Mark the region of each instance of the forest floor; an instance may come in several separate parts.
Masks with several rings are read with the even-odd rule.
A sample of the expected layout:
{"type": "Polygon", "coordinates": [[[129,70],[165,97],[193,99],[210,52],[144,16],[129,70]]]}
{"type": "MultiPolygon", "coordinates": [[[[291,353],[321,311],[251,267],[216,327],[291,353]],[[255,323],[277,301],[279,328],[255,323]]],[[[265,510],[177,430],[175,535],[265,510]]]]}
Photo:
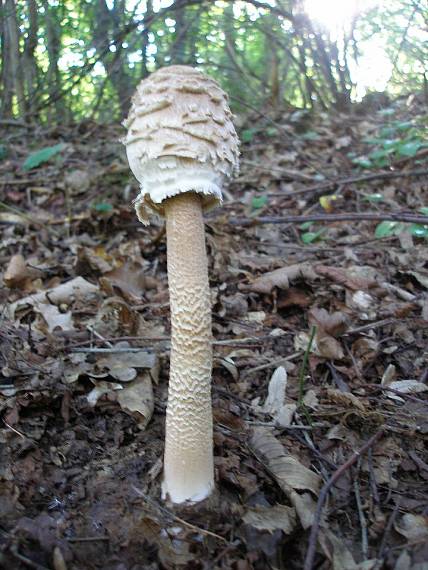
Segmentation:
{"type": "Polygon", "coordinates": [[[137,222],[131,203],[138,191],[119,141],[123,128],[83,122],[70,129],[3,127],[0,168],[1,291],[0,462],[0,567],[5,569],[102,570],[145,570],[161,568],[223,569],[424,570],[428,569],[428,227],[394,220],[380,222],[391,213],[428,214],[428,151],[422,135],[427,122],[416,99],[401,100],[380,109],[359,105],[349,113],[319,114],[288,110],[274,119],[252,116],[242,126],[242,174],[226,189],[224,206],[206,215],[209,270],[213,301],[214,356],[213,385],[216,491],[210,499],[192,508],[177,509],[159,499],[169,359],[169,318],[165,236],[161,219],[146,227],[137,222]],[[330,216],[328,223],[309,221],[315,215],[330,216]],[[336,219],[343,213],[354,213],[354,221],[336,219]],[[302,216],[293,224],[286,216],[302,216]],[[359,220],[370,212],[375,219],[359,220]]]}

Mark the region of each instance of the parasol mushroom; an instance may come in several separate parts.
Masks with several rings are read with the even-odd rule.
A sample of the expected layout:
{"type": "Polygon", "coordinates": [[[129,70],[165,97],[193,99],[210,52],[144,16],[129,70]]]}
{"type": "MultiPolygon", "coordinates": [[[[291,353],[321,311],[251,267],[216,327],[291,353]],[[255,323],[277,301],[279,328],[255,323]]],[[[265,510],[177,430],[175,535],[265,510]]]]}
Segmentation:
{"type": "Polygon", "coordinates": [[[173,503],[196,502],[206,498],[214,488],[213,447],[211,392],[212,351],[211,306],[204,229],[203,212],[222,201],[222,184],[238,167],[238,141],[226,95],[215,81],[198,70],[187,66],[172,66],[158,70],[142,81],[137,88],[129,115],[125,122],[128,132],[124,141],[130,166],[141,186],[141,191],[136,201],[136,211],[141,222],[148,223],[150,211],[166,217],[168,279],[170,295],[171,321],[171,353],[167,411],[162,496],[170,498],[173,503]]]}

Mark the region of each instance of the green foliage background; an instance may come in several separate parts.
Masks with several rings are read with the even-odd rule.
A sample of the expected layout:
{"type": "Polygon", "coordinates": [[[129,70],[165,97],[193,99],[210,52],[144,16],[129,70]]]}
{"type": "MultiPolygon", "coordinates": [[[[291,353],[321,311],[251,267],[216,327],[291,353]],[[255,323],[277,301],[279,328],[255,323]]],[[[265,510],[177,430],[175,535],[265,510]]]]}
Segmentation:
{"type": "Polygon", "coordinates": [[[181,0],[160,2],[151,0],[5,0],[0,13],[3,32],[1,44],[1,117],[62,123],[88,118],[106,121],[117,120],[126,113],[132,92],[139,80],[158,67],[174,63],[196,65],[216,77],[231,96],[233,108],[238,111],[249,108],[264,109],[270,106],[319,107],[343,106],[358,97],[351,70],[358,67],[361,56],[375,38],[385,47],[393,72],[387,89],[394,95],[412,92],[423,92],[428,102],[428,5],[422,0],[392,0],[376,2],[373,8],[356,16],[350,27],[334,37],[306,13],[303,0],[265,1],[225,1],[181,0]],[[13,28],[17,34],[17,46],[13,47],[13,28]]]}

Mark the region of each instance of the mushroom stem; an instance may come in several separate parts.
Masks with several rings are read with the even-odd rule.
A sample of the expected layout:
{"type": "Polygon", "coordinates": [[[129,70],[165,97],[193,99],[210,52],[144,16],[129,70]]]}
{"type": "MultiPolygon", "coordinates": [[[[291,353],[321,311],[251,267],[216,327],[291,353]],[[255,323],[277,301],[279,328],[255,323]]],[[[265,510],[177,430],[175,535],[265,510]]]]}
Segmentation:
{"type": "Polygon", "coordinates": [[[162,492],[164,497],[168,495],[173,503],[196,502],[207,497],[214,488],[212,410],[211,401],[212,341],[211,318],[211,305],[201,196],[193,192],[188,192],[166,199],[165,205],[168,275],[171,317],[171,348],[170,373],[166,419],[166,435],[162,492]]]}

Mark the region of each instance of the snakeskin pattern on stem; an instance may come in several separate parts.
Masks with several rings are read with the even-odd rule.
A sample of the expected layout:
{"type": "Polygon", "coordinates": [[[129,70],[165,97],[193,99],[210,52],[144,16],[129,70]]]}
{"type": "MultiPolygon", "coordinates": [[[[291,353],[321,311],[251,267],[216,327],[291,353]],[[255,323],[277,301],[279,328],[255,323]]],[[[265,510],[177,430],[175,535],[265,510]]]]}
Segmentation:
{"type": "Polygon", "coordinates": [[[167,199],[165,203],[167,242],[168,276],[171,314],[171,356],[166,428],[163,495],[169,495],[173,502],[198,501],[209,495],[214,486],[213,467],[213,447],[211,393],[212,347],[211,306],[201,196],[190,192],[167,199]]]}

